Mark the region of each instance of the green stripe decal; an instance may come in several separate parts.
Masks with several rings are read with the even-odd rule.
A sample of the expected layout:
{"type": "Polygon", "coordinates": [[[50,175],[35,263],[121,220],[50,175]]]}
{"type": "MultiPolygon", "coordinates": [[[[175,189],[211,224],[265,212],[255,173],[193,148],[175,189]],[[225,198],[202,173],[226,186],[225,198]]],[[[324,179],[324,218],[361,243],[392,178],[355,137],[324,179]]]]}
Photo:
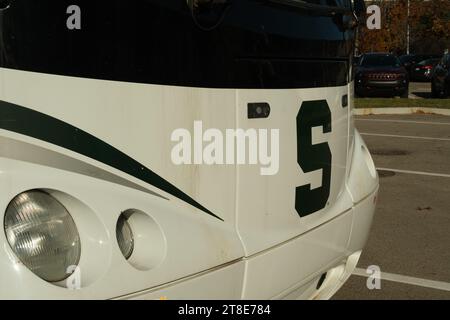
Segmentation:
{"type": "Polygon", "coordinates": [[[90,134],[62,121],[34,110],[13,104],[0,100],[0,128],[6,130],[32,137],[64,148],[75,152],[103,163],[130,175],[172,195],[177,198],[210,215],[222,221],[223,220],[172,184],[138,162],[112,146],[90,134]]]}

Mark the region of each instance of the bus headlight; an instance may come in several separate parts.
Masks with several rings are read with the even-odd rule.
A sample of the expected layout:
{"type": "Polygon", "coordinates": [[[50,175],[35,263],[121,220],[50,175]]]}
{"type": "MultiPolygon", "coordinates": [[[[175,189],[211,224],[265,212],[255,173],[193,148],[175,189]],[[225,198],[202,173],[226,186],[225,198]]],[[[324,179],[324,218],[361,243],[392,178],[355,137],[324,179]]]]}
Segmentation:
{"type": "Polygon", "coordinates": [[[46,192],[34,190],[20,194],[13,199],[8,206],[5,214],[4,225],[6,236],[10,246],[21,262],[39,277],[49,282],[59,282],[70,276],[69,270],[78,265],[81,253],[81,244],[79,234],[75,223],[66,208],[57,200],[46,192]]]}
{"type": "Polygon", "coordinates": [[[134,239],[132,230],[130,225],[128,221],[128,217],[124,214],[121,214],[117,223],[116,230],[116,235],[119,247],[124,257],[128,260],[131,256],[134,250],[134,239]]]}

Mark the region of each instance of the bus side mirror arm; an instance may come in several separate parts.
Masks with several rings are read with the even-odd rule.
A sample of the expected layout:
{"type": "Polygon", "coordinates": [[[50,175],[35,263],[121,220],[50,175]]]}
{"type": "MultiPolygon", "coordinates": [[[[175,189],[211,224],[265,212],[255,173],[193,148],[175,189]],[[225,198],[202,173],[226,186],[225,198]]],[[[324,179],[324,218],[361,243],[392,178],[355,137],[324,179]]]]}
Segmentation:
{"type": "Polygon", "coordinates": [[[361,25],[365,24],[366,10],[367,10],[366,5],[364,0],[354,0],[353,7],[353,11],[358,21],[357,23],[360,25],[361,25]]]}

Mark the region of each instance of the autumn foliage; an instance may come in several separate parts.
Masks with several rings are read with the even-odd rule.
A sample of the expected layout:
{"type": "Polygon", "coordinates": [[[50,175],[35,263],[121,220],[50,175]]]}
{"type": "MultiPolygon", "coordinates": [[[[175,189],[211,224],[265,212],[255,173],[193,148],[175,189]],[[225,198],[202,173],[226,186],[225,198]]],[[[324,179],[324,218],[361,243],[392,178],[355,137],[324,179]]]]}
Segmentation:
{"type": "MultiPolygon", "coordinates": [[[[411,53],[419,53],[442,54],[446,49],[450,49],[450,0],[410,0],[409,18],[410,34],[410,49],[411,53]]],[[[407,42],[408,12],[408,0],[376,0],[368,2],[368,5],[375,4],[379,6],[381,10],[381,30],[370,30],[365,26],[360,28],[358,43],[358,48],[360,53],[371,52],[390,52],[398,54],[406,54],[407,42]]]]}

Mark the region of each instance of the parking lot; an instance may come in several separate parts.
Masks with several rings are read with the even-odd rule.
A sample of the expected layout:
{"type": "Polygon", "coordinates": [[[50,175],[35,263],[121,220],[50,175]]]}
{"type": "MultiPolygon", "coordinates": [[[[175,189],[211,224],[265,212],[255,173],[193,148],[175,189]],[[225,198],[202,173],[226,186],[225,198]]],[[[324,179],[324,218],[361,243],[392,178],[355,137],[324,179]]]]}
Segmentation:
{"type": "Polygon", "coordinates": [[[429,82],[411,82],[409,88],[409,98],[412,99],[423,99],[432,98],[431,89],[431,83],[429,82]]]}
{"type": "Polygon", "coordinates": [[[357,117],[356,124],[363,136],[372,154],[380,175],[380,190],[378,206],[370,236],[355,273],[333,299],[450,299],[450,117],[435,115],[416,114],[414,115],[385,115],[357,117]],[[382,272],[381,289],[369,290],[366,285],[367,279],[366,269],[373,265],[378,266],[382,272]]]}

